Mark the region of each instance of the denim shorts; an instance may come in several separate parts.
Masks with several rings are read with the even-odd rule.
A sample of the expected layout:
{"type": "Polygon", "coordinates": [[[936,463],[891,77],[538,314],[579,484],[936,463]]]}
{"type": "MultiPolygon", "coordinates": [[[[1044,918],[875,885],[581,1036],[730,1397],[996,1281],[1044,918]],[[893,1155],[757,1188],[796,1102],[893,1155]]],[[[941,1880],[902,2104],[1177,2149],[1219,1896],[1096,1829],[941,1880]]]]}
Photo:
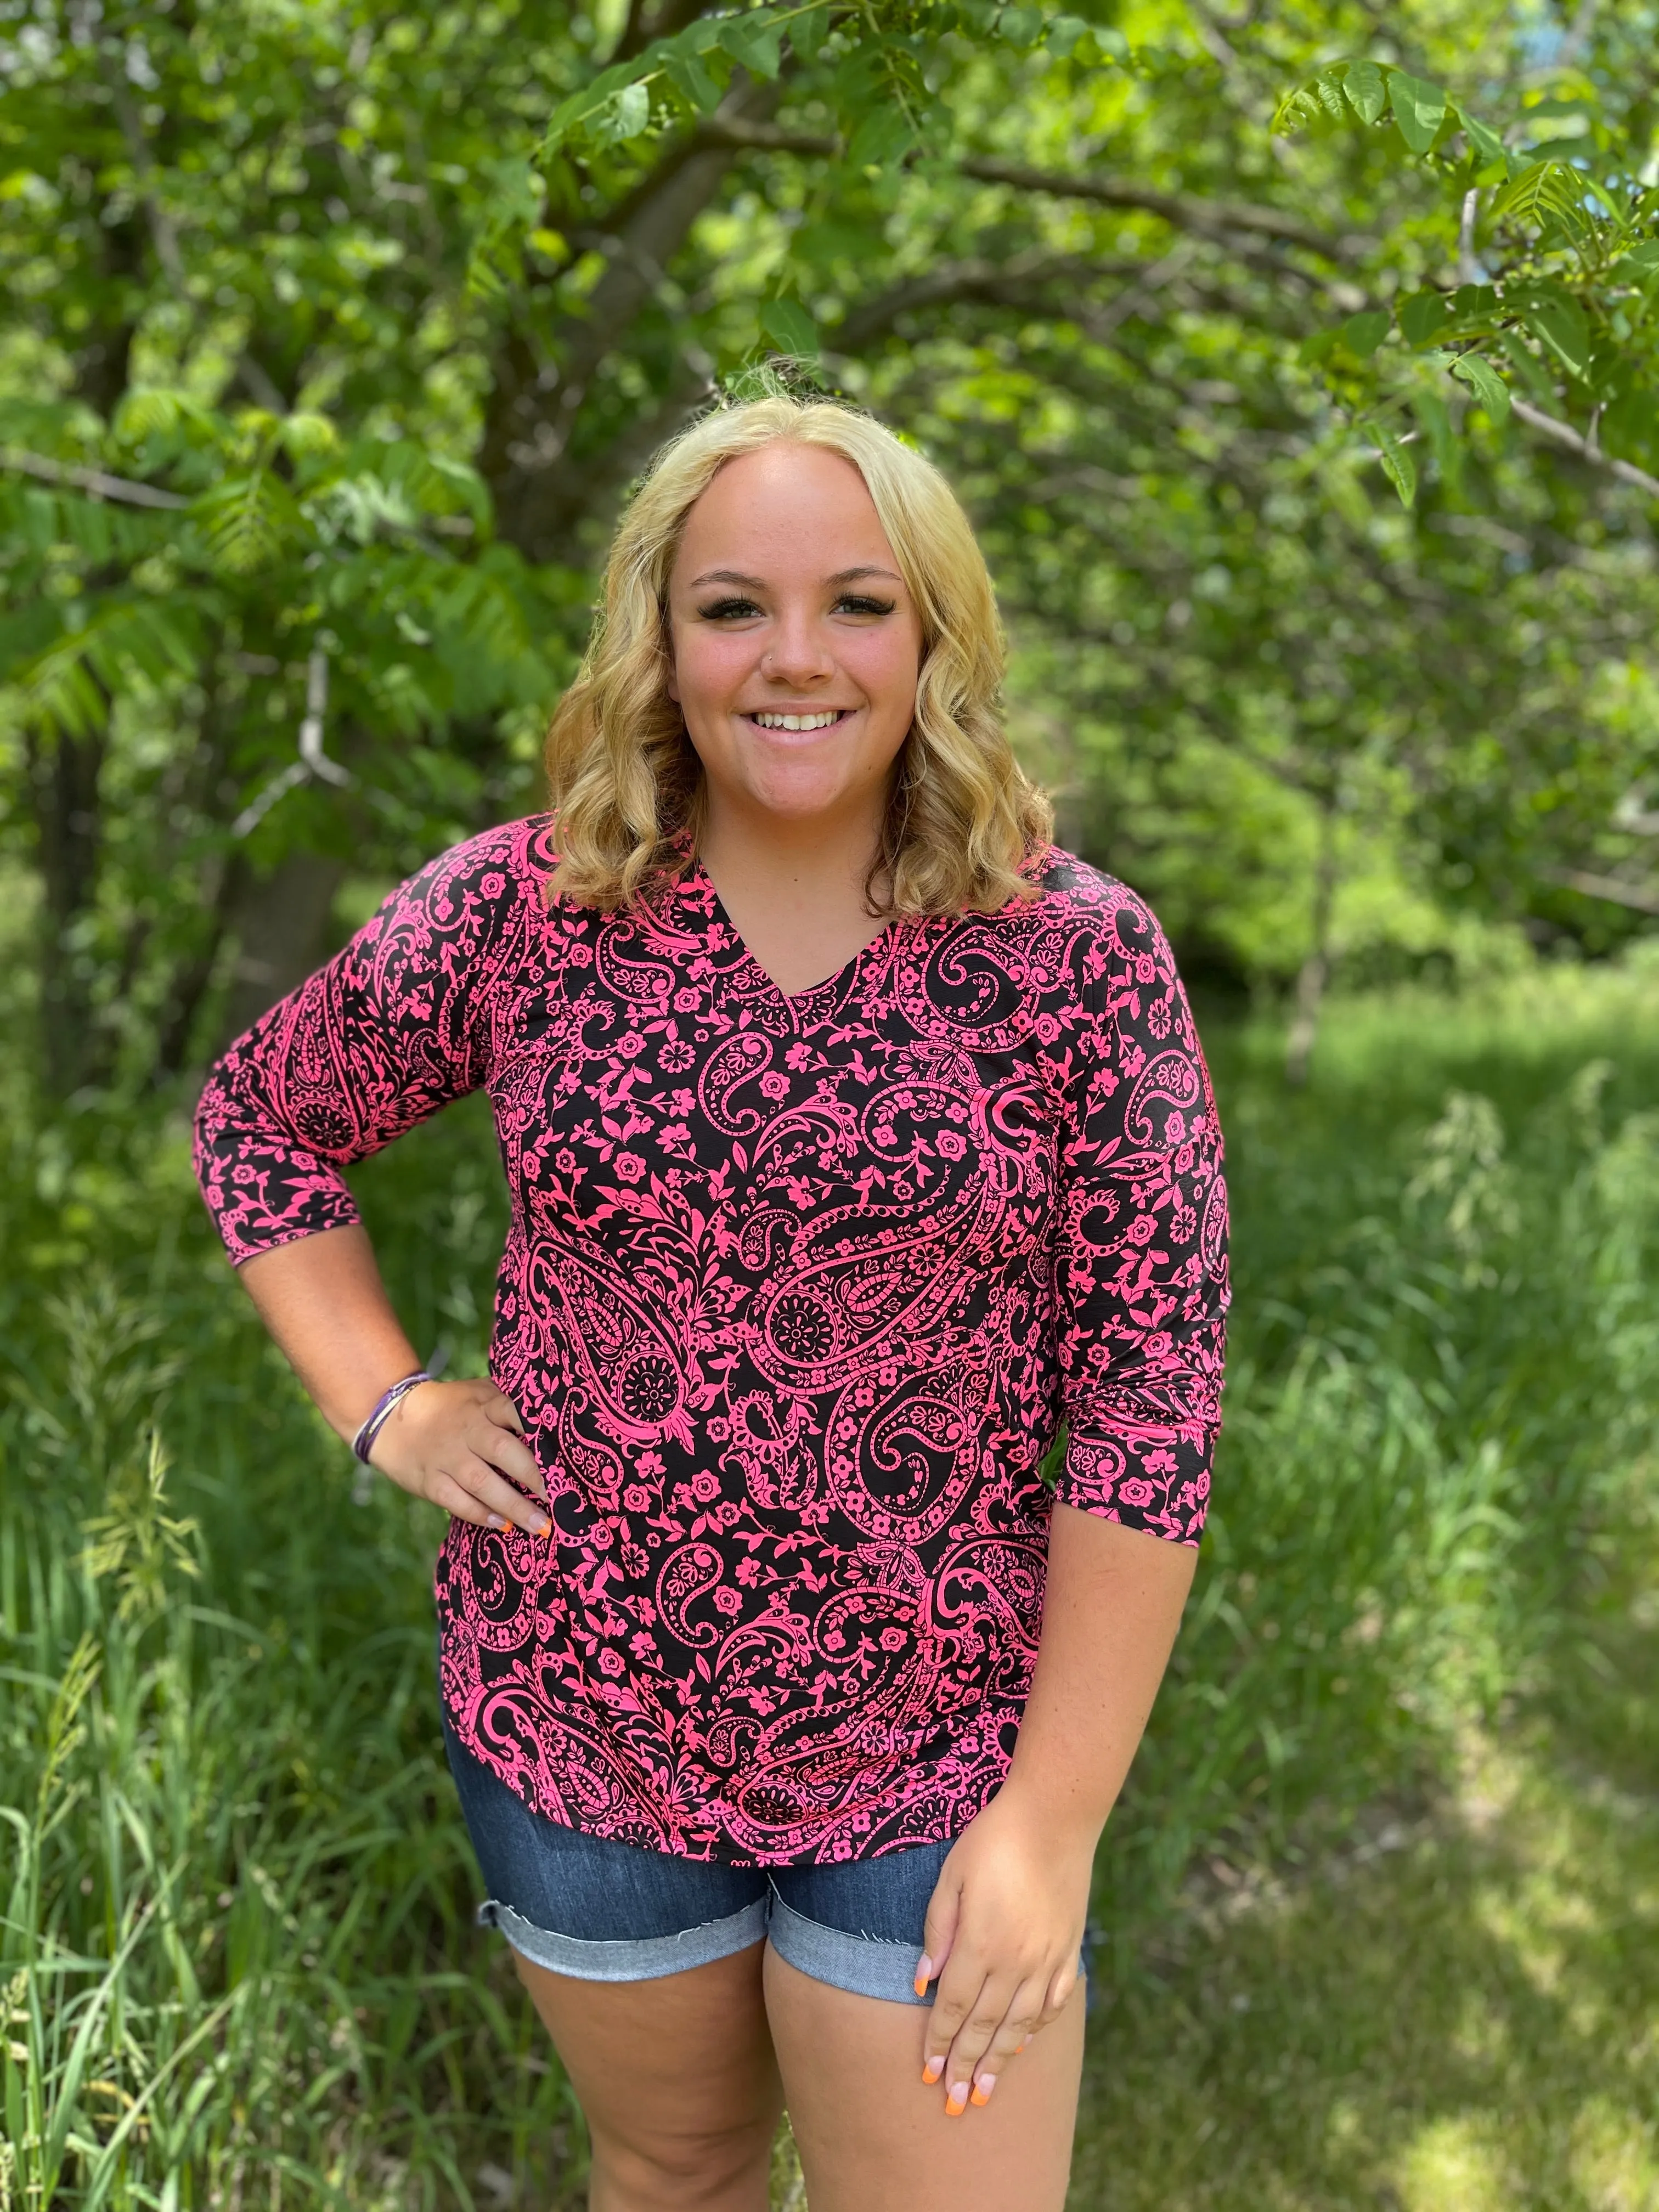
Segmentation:
{"type": "Polygon", "coordinates": [[[488,1894],[477,1912],[479,1925],[498,1928],[515,1951],[538,1966],[575,1978],[617,1983],[649,1980],[709,1963],[767,1940],[787,1962],[813,1978],[854,1994],[914,2005],[932,2002],[916,1996],[913,1979],[923,1948],[924,1917],[951,1844],[930,1844],[842,1864],[749,1868],[697,1862],[582,1833],[539,1814],[461,1744],[445,1713],[442,1723],[448,1759],[488,1894]]]}

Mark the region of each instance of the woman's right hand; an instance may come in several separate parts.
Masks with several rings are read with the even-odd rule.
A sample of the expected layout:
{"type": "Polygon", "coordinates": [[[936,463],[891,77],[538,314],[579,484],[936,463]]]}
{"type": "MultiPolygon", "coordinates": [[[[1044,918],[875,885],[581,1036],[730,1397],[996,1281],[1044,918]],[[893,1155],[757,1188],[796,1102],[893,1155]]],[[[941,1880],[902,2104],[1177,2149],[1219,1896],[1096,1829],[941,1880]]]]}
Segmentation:
{"type": "Polygon", "coordinates": [[[490,1382],[480,1379],[423,1382],[407,1393],[386,1420],[371,1447],[370,1463],[404,1490],[474,1525],[501,1528],[511,1524],[536,1537],[550,1531],[545,1486],[538,1466],[523,1439],[522,1424],[512,1402],[490,1382]]]}

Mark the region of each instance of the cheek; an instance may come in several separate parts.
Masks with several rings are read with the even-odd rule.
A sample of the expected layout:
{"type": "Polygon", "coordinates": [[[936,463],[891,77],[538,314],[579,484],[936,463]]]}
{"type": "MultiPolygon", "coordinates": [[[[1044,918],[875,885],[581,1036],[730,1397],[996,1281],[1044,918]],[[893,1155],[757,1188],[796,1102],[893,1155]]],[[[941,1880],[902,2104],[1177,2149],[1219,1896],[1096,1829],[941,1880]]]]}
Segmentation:
{"type": "Polygon", "coordinates": [[[674,672],[676,693],[684,701],[722,703],[750,677],[756,657],[756,648],[749,639],[700,627],[674,634],[674,672]]]}
{"type": "Polygon", "coordinates": [[[919,653],[915,641],[902,632],[871,632],[858,639],[854,648],[843,654],[845,664],[874,705],[908,717],[914,705],[919,672],[919,653]]]}

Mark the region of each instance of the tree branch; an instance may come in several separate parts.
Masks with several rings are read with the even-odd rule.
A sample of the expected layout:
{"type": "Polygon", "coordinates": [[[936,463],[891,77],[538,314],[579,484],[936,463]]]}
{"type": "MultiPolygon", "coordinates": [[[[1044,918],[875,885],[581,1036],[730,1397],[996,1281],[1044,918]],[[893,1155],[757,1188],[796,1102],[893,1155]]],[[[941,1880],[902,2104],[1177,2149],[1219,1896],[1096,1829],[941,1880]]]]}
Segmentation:
{"type": "Polygon", "coordinates": [[[1567,869],[1546,871],[1547,879],[1589,896],[1617,903],[1644,913],[1659,915],[1659,881],[1641,884],[1628,884],[1620,879],[1589,871],[1567,869]]]}
{"type": "Polygon", "coordinates": [[[1632,464],[1607,455],[1579,432],[1512,394],[1510,404],[1515,414],[1539,432],[1623,481],[1655,496],[1659,496],[1659,479],[1632,464]]]}
{"type": "Polygon", "coordinates": [[[634,58],[656,40],[669,37],[685,28],[703,12],[706,0],[631,0],[626,25],[611,59],[611,64],[634,58]]]}
{"type": "Polygon", "coordinates": [[[1133,257],[1108,259],[1084,255],[1025,255],[1002,264],[982,258],[941,264],[855,307],[825,337],[836,352],[855,355],[875,338],[886,334],[905,314],[970,301],[1020,308],[1047,303],[1047,288],[1066,280],[1075,285],[1108,276],[1145,280],[1155,265],[1133,257]]]}
{"type": "MultiPolygon", "coordinates": [[[[1167,192],[1123,179],[1041,170],[989,157],[969,156],[957,162],[957,172],[963,176],[1024,191],[1083,199],[1158,215],[1176,228],[1219,239],[1242,231],[1297,245],[1334,264],[1345,264],[1357,258],[1353,243],[1329,236],[1286,213],[1247,203],[1214,201],[1192,195],[1167,192]]],[[[742,150],[784,152],[811,157],[836,157],[845,151],[839,137],[793,131],[775,125],[715,114],[700,124],[696,136],[701,143],[742,150]]]]}
{"type": "Polygon", "coordinates": [[[138,481],[116,477],[100,471],[60,463],[44,456],[10,448],[0,456],[0,466],[55,484],[68,485],[98,498],[149,508],[176,510],[189,507],[191,501],[180,495],[138,481]]]}

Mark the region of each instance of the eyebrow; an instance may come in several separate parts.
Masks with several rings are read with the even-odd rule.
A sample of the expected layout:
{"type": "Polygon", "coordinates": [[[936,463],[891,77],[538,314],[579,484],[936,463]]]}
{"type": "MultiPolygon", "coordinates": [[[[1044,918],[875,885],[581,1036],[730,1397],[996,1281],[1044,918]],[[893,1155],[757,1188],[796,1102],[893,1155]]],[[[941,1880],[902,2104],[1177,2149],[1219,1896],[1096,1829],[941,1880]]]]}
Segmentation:
{"type": "MultiPolygon", "coordinates": [[[[765,579],[734,571],[718,569],[706,573],[693,580],[693,589],[714,583],[724,583],[757,589],[765,589],[765,579]]],[[[900,584],[903,580],[896,573],[879,567],[867,565],[851,568],[837,573],[824,580],[829,586],[842,586],[865,578],[882,577],[900,584]]]]}

